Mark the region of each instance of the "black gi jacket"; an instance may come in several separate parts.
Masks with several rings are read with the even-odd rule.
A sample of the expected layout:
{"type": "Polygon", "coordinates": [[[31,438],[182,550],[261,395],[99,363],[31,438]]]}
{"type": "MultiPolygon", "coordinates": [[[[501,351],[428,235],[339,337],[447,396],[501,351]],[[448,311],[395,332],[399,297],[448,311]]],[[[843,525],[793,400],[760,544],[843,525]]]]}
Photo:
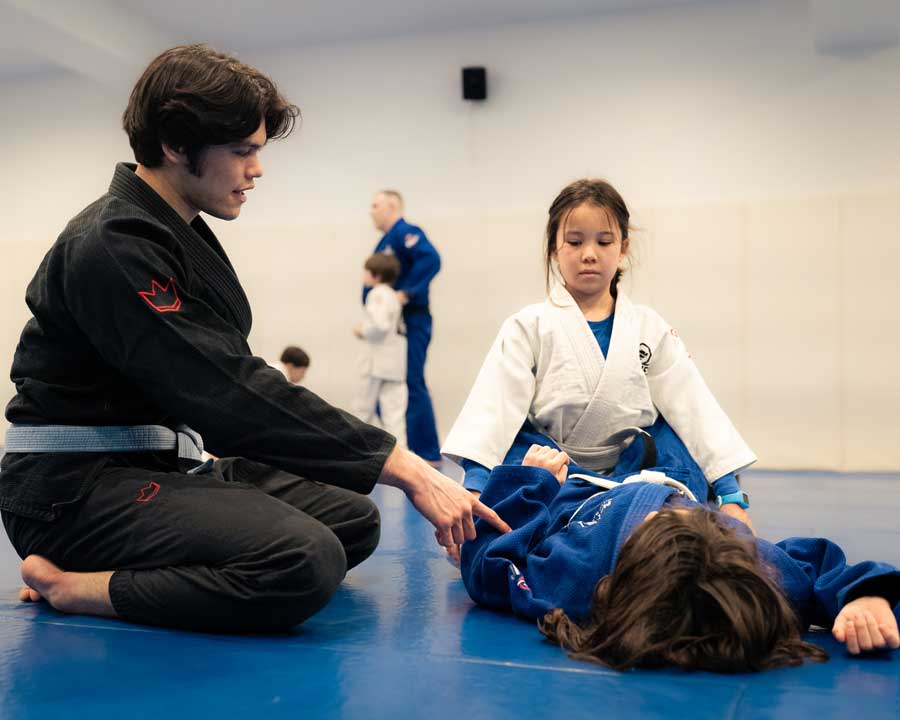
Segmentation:
{"type": "MultiPolygon", "coordinates": [[[[11,375],[18,391],[7,407],[6,418],[13,423],[88,425],[186,424],[201,433],[210,452],[220,456],[243,456],[311,479],[363,492],[372,490],[395,438],[333,407],[307,389],[289,384],[282,374],[252,354],[247,342],[252,320],[248,301],[226,254],[209,227],[198,217],[189,226],[160,196],[134,174],[134,165],[118,164],[109,191],[71,220],[42,262],[27,290],[26,301],[33,314],[17,345],[11,375]]],[[[123,455],[71,454],[6,454],[0,476],[0,509],[51,520],[64,504],[78,500],[104,466],[126,461],[123,455]]],[[[128,456],[127,464],[172,470],[178,467],[174,452],[162,459],[151,452],[128,456]]]]}

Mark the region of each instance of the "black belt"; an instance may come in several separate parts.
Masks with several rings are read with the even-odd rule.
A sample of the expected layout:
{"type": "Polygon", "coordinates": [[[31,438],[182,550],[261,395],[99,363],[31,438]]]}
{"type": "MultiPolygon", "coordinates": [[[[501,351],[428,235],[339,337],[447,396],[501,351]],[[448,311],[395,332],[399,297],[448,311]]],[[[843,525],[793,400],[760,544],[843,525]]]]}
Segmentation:
{"type": "Polygon", "coordinates": [[[403,309],[403,315],[430,314],[430,310],[429,306],[414,306],[406,305],[403,309]]]}
{"type": "Polygon", "coordinates": [[[640,470],[649,469],[657,465],[657,452],[654,438],[644,430],[639,433],[643,446],[643,451],[640,470]]]}

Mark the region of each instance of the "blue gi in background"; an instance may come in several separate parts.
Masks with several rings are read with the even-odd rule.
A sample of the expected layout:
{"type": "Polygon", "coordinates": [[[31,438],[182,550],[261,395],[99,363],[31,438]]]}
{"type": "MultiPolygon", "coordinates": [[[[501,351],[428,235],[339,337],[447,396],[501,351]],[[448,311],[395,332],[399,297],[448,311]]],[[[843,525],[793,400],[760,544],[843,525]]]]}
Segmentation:
{"type": "MultiPolygon", "coordinates": [[[[400,262],[401,271],[393,290],[405,292],[410,301],[403,307],[403,318],[406,328],[408,345],[407,366],[408,404],[406,415],[407,441],[409,449],[427,461],[440,462],[441,456],[433,407],[424,374],[427,350],[432,334],[432,318],[429,305],[429,284],[440,269],[440,256],[421,229],[400,218],[383,237],[374,250],[395,255],[400,262]]],[[[363,302],[369,290],[363,290],[363,302]]]]}

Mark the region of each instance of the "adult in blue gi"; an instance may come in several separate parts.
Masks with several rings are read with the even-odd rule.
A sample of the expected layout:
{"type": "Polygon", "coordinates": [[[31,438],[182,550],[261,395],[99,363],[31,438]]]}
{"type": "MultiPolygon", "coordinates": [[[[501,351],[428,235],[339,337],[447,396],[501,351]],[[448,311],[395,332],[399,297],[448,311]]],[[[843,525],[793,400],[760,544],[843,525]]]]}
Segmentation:
{"type": "MultiPolygon", "coordinates": [[[[403,308],[403,317],[407,334],[407,369],[408,403],[406,417],[408,448],[434,466],[440,466],[441,456],[432,401],[425,380],[425,366],[427,351],[432,335],[432,317],[429,304],[429,285],[440,269],[440,256],[421,229],[403,219],[404,203],[399,191],[385,190],[376,194],[372,201],[370,214],[376,228],[385,233],[373,252],[382,252],[395,255],[401,263],[401,273],[394,286],[403,308]]],[[[363,301],[368,292],[364,288],[363,301]]]]}
{"type": "Polygon", "coordinates": [[[259,155],[268,140],[288,135],[298,112],[261,72],[200,44],[169,49],[151,63],[133,90],[123,120],[137,163],[117,165],[108,191],[73,218],[50,249],[28,287],[26,301],[33,314],[22,333],[11,370],[17,393],[5,411],[11,423],[0,473],[0,513],[11,542],[23,559],[21,600],[45,600],[62,612],[117,617],[129,621],[195,630],[280,632],[301,622],[328,603],[348,569],[368,558],[379,540],[379,513],[366,495],[378,482],[397,486],[437,529],[436,538],[447,547],[474,536],[473,514],[485,513],[502,529],[506,526],[458,485],[408,451],[395,447],[395,438],[335,408],[253,355],[247,341],[252,319],[249,303],[227,254],[200,214],[233,221],[263,173],[259,155]],[[201,436],[219,460],[200,464],[201,436]]]}

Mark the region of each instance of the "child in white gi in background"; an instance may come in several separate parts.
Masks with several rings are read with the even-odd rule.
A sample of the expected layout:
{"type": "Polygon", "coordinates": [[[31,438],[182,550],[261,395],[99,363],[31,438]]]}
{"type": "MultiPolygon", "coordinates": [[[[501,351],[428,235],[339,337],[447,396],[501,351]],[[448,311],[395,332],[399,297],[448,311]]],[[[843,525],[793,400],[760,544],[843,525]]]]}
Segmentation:
{"type": "Polygon", "coordinates": [[[488,478],[488,469],[500,464],[519,464],[532,443],[560,448],[558,474],[577,470],[616,476],[643,469],[634,463],[638,443],[631,442],[641,428],[655,435],[660,460],[651,464],[694,489],[700,503],[715,495],[721,510],[748,524],[748,497],[740,491],[734,474],[757,460],[716,401],[675,330],[652,309],[633,303],[617,286],[630,251],[629,212],[619,193],[606,181],[584,178],[565,187],[550,206],[546,237],[545,260],[549,297],[542,303],[528,306],[506,320],[489,352],[467,400],[441,451],[466,469],[465,487],[479,494],[488,478]]]}
{"type": "Polygon", "coordinates": [[[397,257],[380,252],[369,257],[364,265],[363,284],[372,288],[365,301],[365,320],[352,330],[356,336],[364,341],[364,349],[359,360],[359,387],[353,403],[353,413],[366,423],[373,423],[378,409],[384,429],[396,437],[398,445],[406,447],[406,415],[408,392],[406,382],[407,344],[402,321],[402,307],[392,287],[401,270],[397,257]]]}

